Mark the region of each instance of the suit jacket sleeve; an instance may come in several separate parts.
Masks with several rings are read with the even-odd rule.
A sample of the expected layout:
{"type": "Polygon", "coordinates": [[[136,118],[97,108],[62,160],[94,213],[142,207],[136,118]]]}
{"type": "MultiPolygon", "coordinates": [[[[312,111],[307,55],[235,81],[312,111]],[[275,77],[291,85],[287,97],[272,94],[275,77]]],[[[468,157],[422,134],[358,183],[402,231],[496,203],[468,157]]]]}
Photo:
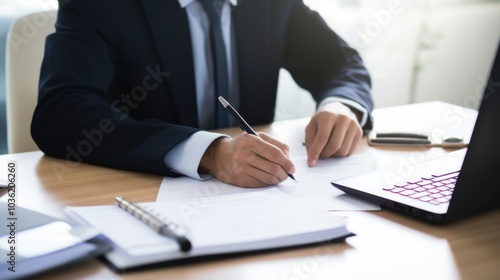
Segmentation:
{"type": "MultiPolygon", "coordinates": [[[[137,112],[142,108],[140,103],[155,102],[156,90],[166,92],[164,83],[168,77],[168,73],[162,73],[154,59],[139,68],[122,63],[119,58],[124,55],[109,42],[110,38],[103,36],[104,31],[91,21],[93,17],[103,21],[99,26],[114,26],[106,23],[106,17],[99,17],[99,11],[91,9],[92,5],[96,8],[105,8],[106,3],[97,3],[86,5],[84,1],[70,1],[60,5],[55,33],[48,36],[41,70],[39,100],[33,116],[31,129],[32,137],[43,152],[48,155],[78,162],[84,162],[116,168],[178,176],[164,165],[164,156],[176,145],[198,130],[187,126],[174,125],[159,118],[143,118],[137,112]],[[131,81],[116,81],[118,71],[138,71],[136,80],[131,81]],[[127,89],[116,87],[117,83],[124,84],[131,83],[127,89]]],[[[172,110],[165,101],[165,115],[169,116],[172,110]]]]}
{"type": "Polygon", "coordinates": [[[351,47],[330,28],[317,12],[311,10],[300,1],[296,1],[287,29],[286,38],[286,45],[284,55],[284,67],[288,70],[300,86],[310,91],[317,104],[328,97],[338,97],[351,100],[366,108],[369,117],[363,129],[368,130],[372,128],[372,122],[371,113],[374,107],[370,91],[371,85],[370,76],[358,52],[351,47]]]}

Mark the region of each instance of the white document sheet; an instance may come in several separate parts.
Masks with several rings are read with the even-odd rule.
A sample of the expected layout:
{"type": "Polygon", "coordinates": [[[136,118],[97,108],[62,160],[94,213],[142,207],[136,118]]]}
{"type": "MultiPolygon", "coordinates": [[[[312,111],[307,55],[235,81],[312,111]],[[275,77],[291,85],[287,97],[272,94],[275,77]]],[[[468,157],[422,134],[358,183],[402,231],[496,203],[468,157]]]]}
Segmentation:
{"type": "MultiPolygon", "coordinates": [[[[301,202],[326,210],[380,210],[379,206],[346,195],[342,192],[331,185],[331,181],[373,171],[375,166],[370,154],[362,154],[339,158],[333,158],[318,160],[317,165],[311,168],[307,166],[307,156],[291,156],[296,168],[295,176],[297,183],[290,178],[285,181],[275,186],[268,188],[275,188],[299,200],[301,202]]],[[[215,179],[211,179],[206,181],[200,181],[186,177],[176,178],[165,177],[162,182],[156,201],[167,201],[183,199],[191,199],[195,202],[202,204],[206,197],[258,191],[263,189],[249,189],[226,184],[215,179]]]]}

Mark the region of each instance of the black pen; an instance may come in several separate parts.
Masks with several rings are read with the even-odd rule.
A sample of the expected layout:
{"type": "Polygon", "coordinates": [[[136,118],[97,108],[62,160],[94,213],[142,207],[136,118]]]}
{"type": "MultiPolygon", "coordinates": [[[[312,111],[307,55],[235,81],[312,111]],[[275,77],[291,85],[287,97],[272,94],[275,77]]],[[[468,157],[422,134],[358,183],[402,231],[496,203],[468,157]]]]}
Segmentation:
{"type": "Polygon", "coordinates": [[[186,236],[183,230],[177,225],[172,222],[165,222],[157,218],[152,214],[140,207],[136,204],[123,198],[119,196],[115,198],[115,200],[118,206],[123,209],[127,212],[155,230],[157,232],[162,235],[176,240],[179,245],[181,250],[185,252],[189,251],[192,247],[190,240],[186,236]]]}
{"type": "MultiPolygon", "coordinates": [[[[259,137],[258,135],[243,118],[222,96],[219,96],[219,100],[223,106],[228,112],[236,124],[244,131],[248,133],[256,136],[259,137]]],[[[292,174],[288,174],[288,176],[292,179],[297,182],[293,175],[292,174]]]]}

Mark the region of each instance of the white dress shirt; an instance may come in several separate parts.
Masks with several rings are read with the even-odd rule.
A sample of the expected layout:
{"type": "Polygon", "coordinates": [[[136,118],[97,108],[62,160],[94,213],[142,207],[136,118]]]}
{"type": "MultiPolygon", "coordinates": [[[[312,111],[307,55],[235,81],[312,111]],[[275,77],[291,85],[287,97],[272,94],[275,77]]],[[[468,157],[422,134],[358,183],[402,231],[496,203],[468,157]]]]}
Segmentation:
{"type": "MultiPolygon", "coordinates": [[[[213,77],[214,73],[211,52],[209,26],[209,20],[201,3],[196,0],[177,0],[182,8],[186,9],[190,30],[192,46],[196,88],[198,120],[201,129],[211,129],[215,113],[215,90],[213,82],[213,77]],[[207,104],[213,104],[213,106],[207,106],[207,104]]],[[[202,157],[208,147],[215,139],[228,136],[221,134],[201,131],[192,135],[172,149],[165,157],[165,164],[173,171],[193,178],[202,180],[211,178],[212,176],[198,173],[198,167],[202,157]]],[[[237,61],[235,55],[235,45],[232,34],[231,15],[231,6],[237,6],[237,0],[226,0],[223,7],[222,12],[221,19],[223,31],[223,38],[225,43],[227,54],[229,82],[229,101],[234,108],[239,109],[239,100],[237,66],[237,61]]],[[[320,106],[327,102],[338,101],[343,103],[362,112],[362,118],[361,125],[365,125],[367,118],[367,110],[355,102],[341,98],[330,97],[321,102],[320,106]]]]}
{"type": "MultiPolygon", "coordinates": [[[[210,39],[210,26],[208,18],[201,3],[196,0],[178,0],[181,7],[185,9],[187,13],[192,43],[193,58],[195,75],[197,104],[199,127],[206,130],[213,128],[213,124],[217,99],[215,95],[215,88],[213,82],[214,72],[210,39]]],[[[226,0],[222,9],[221,20],[223,37],[225,45],[228,67],[229,101],[233,107],[236,106],[238,97],[237,91],[237,82],[235,73],[236,67],[235,63],[236,59],[232,56],[234,48],[231,24],[231,9],[230,5],[237,6],[237,0],[226,0]]]]}
{"type": "MultiPolygon", "coordinates": [[[[196,0],[178,0],[181,7],[185,9],[187,14],[191,37],[193,56],[199,127],[203,129],[212,129],[215,113],[215,105],[216,99],[213,78],[214,73],[211,52],[209,24],[209,20],[201,3],[196,0]]],[[[202,131],[194,134],[172,149],[165,157],[165,163],[169,168],[177,173],[182,174],[197,179],[209,179],[211,176],[204,174],[199,174],[197,169],[204,153],[210,144],[216,139],[222,137],[228,137],[225,135],[202,131]]],[[[237,6],[237,0],[226,0],[222,9],[221,20],[223,31],[223,38],[225,43],[228,66],[229,94],[229,100],[232,106],[237,108],[239,103],[238,85],[236,60],[233,54],[234,44],[232,33],[231,16],[231,9],[230,5],[237,6]]]]}

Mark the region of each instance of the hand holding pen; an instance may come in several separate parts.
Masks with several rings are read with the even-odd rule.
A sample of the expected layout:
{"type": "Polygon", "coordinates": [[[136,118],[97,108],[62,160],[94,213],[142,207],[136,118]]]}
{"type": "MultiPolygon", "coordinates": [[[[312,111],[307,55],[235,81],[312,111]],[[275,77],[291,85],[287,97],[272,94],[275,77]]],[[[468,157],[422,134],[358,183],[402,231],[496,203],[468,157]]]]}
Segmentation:
{"type": "MultiPolygon", "coordinates": [[[[248,133],[256,136],[259,137],[259,136],[251,127],[231,105],[221,96],[220,95],[219,100],[224,107],[228,112],[232,118],[235,123],[244,131],[248,133]]],[[[296,181],[293,175],[289,173],[288,172],[288,177],[289,177],[295,181],[296,181]]]]}
{"type": "Polygon", "coordinates": [[[230,184],[242,187],[263,187],[275,185],[287,179],[289,175],[295,173],[295,168],[293,163],[288,156],[289,149],[287,145],[263,133],[258,134],[256,136],[252,133],[245,133],[234,138],[226,137],[222,137],[214,141],[207,149],[201,160],[199,168],[199,173],[211,174],[221,181],[230,184]]]}

